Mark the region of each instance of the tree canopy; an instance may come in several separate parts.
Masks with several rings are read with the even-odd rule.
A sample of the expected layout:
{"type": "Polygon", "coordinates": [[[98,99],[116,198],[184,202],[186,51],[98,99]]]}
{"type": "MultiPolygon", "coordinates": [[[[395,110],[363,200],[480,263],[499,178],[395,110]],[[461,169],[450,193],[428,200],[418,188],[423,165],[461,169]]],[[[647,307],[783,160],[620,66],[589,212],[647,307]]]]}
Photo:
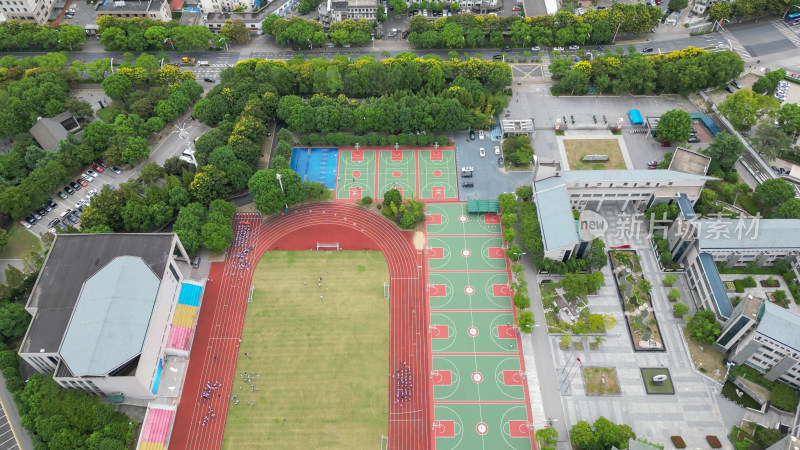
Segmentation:
{"type": "Polygon", "coordinates": [[[709,345],[713,345],[720,333],[720,326],[713,311],[709,310],[703,310],[696,313],[688,318],[687,327],[690,336],[699,343],[709,345]]]}
{"type": "Polygon", "coordinates": [[[719,107],[720,112],[727,117],[736,130],[748,130],[752,128],[761,117],[775,113],[779,108],[780,105],[777,99],[771,96],[765,96],[757,94],[751,90],[746,88],[737,91],[733,94],[727,96],[726,100],[719,107]]]}
{"type": "Polygon", "coordinates": [[[692,120],[688,112],[678,109],[673,109],[665,113],[661,116],[657,125],[657,135],[659,140],[666,142],[684,142],[689,139],[692,128],[692,120]]]}
{"type": "Polygon", "coordinates": [[[744,144],[735,136],[724,132],[720,132],[715,136],[713,141],[705,150],[701,150],[702,153],[712,158],[712,163],[715,167],[710,167],[709,172],[714,172],[716,166],[724,171],[730,170],[743,154],[745,150],[744,144]]]}

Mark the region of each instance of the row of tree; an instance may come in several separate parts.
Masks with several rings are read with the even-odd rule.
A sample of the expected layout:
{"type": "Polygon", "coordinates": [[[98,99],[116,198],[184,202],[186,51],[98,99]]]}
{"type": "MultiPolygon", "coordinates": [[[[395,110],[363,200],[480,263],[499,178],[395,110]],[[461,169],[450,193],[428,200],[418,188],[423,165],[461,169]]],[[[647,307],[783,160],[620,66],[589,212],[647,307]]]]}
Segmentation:
{"type": "Polygon", "coordinates": [[[675,93],[686,94],[710,87],[720,86],[738,77],[745,66],[739,55],[731,51],[709,53],[701,49],[690,47],[683,50],[660,55],[646,55],[632,52],[624,57],[622,49],[618,47],[618,55],[613,55],[609,48],[604,55],[598,56],[591,61],[583,60],[575,62],[569,59],[556,59],[549,67],[553,78],[561,81],[551,89],[557,93],[569,93],[573,95],[582,95],[588,93],[590,85],[598,92],[628,92],[639,95],[653,93],[675,93]]]}
{"type": "Polygon", "coordinates": [[[767,14],[779,15],[783,14],[788,10],[793,10],[792,6],[800,6],[800,2],[796,0],[782,1],[784,0],[733,0],[729,2],[718,2],[713,5],[709,12],[709,18],[716,21],[729,20],[735,17],[742,18],[747,18],[767,14]]]}
{"type": "Polygon", "coordinates": [[[363,146],[393,146],[396,144],[406,146],[430,146],[437,142],[439,146],[448,145],[449,139],[445,134],[435,135],[431,133],[417,134],[409,131],[398,135],[390,134],[386,135],[373,132],[367,133],[361,136],[341,132],[337,133],[318,134],[314,133],[302,134],[299,139],[301,145],[307,146],[328,145],[340,147],[343,146],[353,146],[357,143],[363,146]]]}
{"type": "Polygon", "coordinates": [[[64,23],[56,25],[39,25],[34,22],[11,20],[0,24],[0,51],[14,52],[19,51],[45,50],[49,51],[55,49],[64,51],[69,50],[80,50],[80,46],[86,42],[86,34],[82,27],[64,23]]]}
{"type": "MultiPolygon", "coordinates": [[[[143,18],[122,19],[110,16],[102,16],[97,19],[100,36],[100,42],[107,51],[136,51],[172,49],[180,51],[185,51],[197,49],[207,50],[215,36],[205,25],[181,25],[176,21],[165,22],[143,18]]],[[[218,41],[218,45],[223,43],[218,41]]]]}
{"type": "Polygon", "coordinates": [[[262,33],[275,36],[277,44],[284,46],[299,46],[304,47],[324,45],[329,40],[335,44],[342,46],[353,44],[364,45],[370,42],[375,30],[375,23],[365,19],[354,20],[348,19],[331,24],[329,35],[326,35],[320,23],[316,20],[304,19],[297,16],[287,19],[271,13],[262,23],[262,33]]]}
{"type": "Polygon", "coordinates": [[[425,213],[425,204],[420,200],[409,198],[404,200],[399,190],[395,189],[391,189],[384,193],[382,207],[382,214],[389,219],[397,223],[401,228],[412,229],[418,224],[424,222],[426,218],[425,213]]]}
{"type": "Polygon", "coordinates": [[[218,253],[223,252],[234,239],[232,228],[232,220],[237,207],[232,203],[219,199],[211,202],[208,208],[197,202],[190,203],[182,207],[172,230],[177,234],[188,253],[194,256],[201,245],[211,251],[218,253]]]}
{"type": "Polygon", "coordinates": [[[516,136],[510,136],[503,140],[502,146],[503,154],[506,160],[519,167],[524,167],[531,164],[534,152],[531,144],[530,139],[527,135],[518,135],[516,136]]]}
{"type": "MultiPolygon", "coordinates": [[[[511,262],[510,268],[513,275],[511,286],[513,294],[513,304],[515,308],[516,322],[520,330],[525,333],[530,333],[535,323],[532,313],[529,309],[530,305],[524,266],[518,262],[522,256],[522,249],[514,243],[516,232],[514,228],[519,220],[519,203],[513,194],[500,194],[498,198],[501,214],[501,224],[503,228],[503,238],[508,248],[505,254],[511,262]]],[[[529,187],[524,186],[517,189],[518,196],[530,198],[529,187]]]]}

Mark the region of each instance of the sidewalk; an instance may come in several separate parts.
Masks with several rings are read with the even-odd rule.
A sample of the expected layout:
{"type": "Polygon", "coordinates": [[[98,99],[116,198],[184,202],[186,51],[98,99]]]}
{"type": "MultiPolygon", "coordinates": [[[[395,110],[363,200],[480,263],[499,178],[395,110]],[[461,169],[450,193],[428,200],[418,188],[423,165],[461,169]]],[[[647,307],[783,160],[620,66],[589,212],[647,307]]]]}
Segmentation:
{"type": "Polygon", "coordinates": [[[5,380],[0,372],[0,399],[5,410],[9,423],[12,428],[20,449],[27,450],[32,450],[34,447],[30,436],[27,430],[21,426],[20,420],[21,420],[17,407],[10,392],[6,388],[5,380]]]}

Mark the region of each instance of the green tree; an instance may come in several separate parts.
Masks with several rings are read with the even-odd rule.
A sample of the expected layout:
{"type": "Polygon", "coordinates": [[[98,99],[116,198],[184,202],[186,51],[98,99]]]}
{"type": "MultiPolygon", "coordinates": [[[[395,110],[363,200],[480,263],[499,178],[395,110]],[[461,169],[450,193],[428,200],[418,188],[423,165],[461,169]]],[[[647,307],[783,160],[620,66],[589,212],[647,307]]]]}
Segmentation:
{"type": "Polygon", "coordinates": [[[690,336],[699,343],[709,345],[713,345],[720,333],[720,326],[713,311],[709,310],[703,310],[696,313],[688,318],[687,327],[690,336]]]}
{"type": "Polygon", "coordinates": [[[785,103],[781,108],[778,114],[778,122],[781,128],[786,134],[793,135],[800,133],[800,106],[794,103],[785,103]]]}
{"type": "Polygon", "coordinates": [[[581,450],[600,450],[598,439],[596,437],[591,425],[585,421],[580,421],[573,425],[569,432],[570,437],[574,446],[581,450]]]}
{"type": "Polygon", "coordinates": [[[115,73],[110,75],[103,80],[102,85],[105,94],[114,100],[125,100],[129,94],[134,90],[130,79],[126,75],[119,73],[115,73]]]}
{"type": "Polygon", "coordinates": [[[517,324],[521,331],[528,334],[530,333],[532,328],[534,325],[534,320],[531,311],[520,311],[517,317],[517,324]]]}
{"type": "Polygon", "coordinates": [[[299,175],[289,169],[278,170],[268,169],[256,172],[251,178],[248,183],[249,190],[253,195],[256,206],[262,213],[270,215],[283,210],[286,205],[291,205],[305,200],[306,193],[299,175]],[[278,174],[281,178],[279,183],[278,174]]]}
{"type": "Polygon", "coordinates": [[[535,434],[535,437],[538,442],[541,449],[544,450],[554,450],[558,442],[558,437],[559,435],[556,429],[552,427],[544,427],[538,429],[535,434]]]}
{"type": "Polygon", "coordinates": [[[0,250],[6,246],[9,240],[9,236],[7,231],[4,229],[0,229],[0,250]]]}
{"type": "Polygon", "coordinates": [[[628,425],[618,425],[613,423],[604,417],[600,417],[593,424],[594,433],[601,449],[609,449],[613,447],[620,449],[626,449],[630,439],[635,439],[635,435],[632,430],[628,425]]]}
{"type": "Polygon", "coordinates": [[[709,18],[715,21],[726,20],[730,20],[733,14],[733,7],[731,3],[727,2],[716,2],[711,8],[709,14],[709,18]]]}
{"type": "Polygon", "coordinates": [[[728,96],[725,100],[719,107],[720,112],[727,117],[736,130],[748,130],[752,128],[761,117],[775,113],[780,106],[777,99],[771,96],[764,96],[756,94],[752,90],[744,88],[728,96]]]}
{"type": "Polygon", "coordinates": [[[759,150],[759,152],[767,161],[772,161],[779,157],[782,152],[789,151],[793,143],[793,137],[787,134],[780,128],[774,126],[771,119],[767,119],[759,122],[753,134],[751,140],[759,150]]]}
{"type": "MultiPolygon", "coordinates": [[[[692,128],[692,120],[688,112],[678,109],[673,109],[663,114],[660,119],[657,125],[657,131],[658,139],[665,142],[684,142],[689,139],[692,128]]],[[[685,2],[687,0],[681,0],[685,2]]]]}
{"type": "Polygon", "coordinates": [[[573,68],[566,72],[564,76],[558,84],[558,89],[562,92],[566,92],[572,95],[584,95],[588,93],[589,85],[589,75],[583,70],[573,68]]]}
{"type": "Polygon", "coordinates": [[[676,288],[672,288],[668,293],[668,297],[671,301],[675,301],[680,299],[681,297],[680,291],[676,288]]]}
{"type": "Polygon", "coordinates": [[[395,189],[391,189],[384,194],[384,198],[382,204],[383,208],[389,208],[393,205],[398,208],[402,203],[402,194],[400,194],[399,190],[395,189]]]}
{"type": "Polygon", "coordinates": [[[592,241],[590,250],[586,258],[588,261],[590,266],[596,270],[600,270],[607,265],[608,261],[605,249],[605,245],[603,241],[599,238],[594,238],[592,241]]]}
{"type": "Polygon", "coordinates": [[[795,192],[793,187],[783,179],[779,178],[768,180],[756,187],[754,194],[755,198],[764,206],[766,210],[770,211],[777,206],[785,202],[794,197],[795,192]]]}
{"type": "Polygon", "coordinates": [[[220,34],[233,41],[241,44],[247,42],[250,37],[250,31],[243,22],[237,21],[227,20],[220,29],[220,34]]]}
{"type": "Polygon", "coordinates": [[[687,7],[688,5],[688,0],[669,0],[668,6],[668,10],[671,12],[677,12],[681,11],[687,7]]]}
{"type": "Polygon", "coordinates": [[[0,333],[8,340],[15,340],[23,336],[26,332],[31,319],[30,315],[25,309],[23,305],[16,303],[8,303],[0,307],[0,333]]]}
{"type": "Polygon", "coordinates": [[[712,158],[713,162],[717,164],[724,171],[730,170],[742,155],[745,149],[745,147],[737,137],[728,133],[722,132],[716,135],[713,142],[704,150],[700,152],[712,158]]]}
{"type": "Polygon", "coordinates": [[[620,70],[620,79],[622,88],[632,93],[639,95],[649,93],[655,90],[657,74],[651,63],[644,55],[637,53],[633,53],[623,58],[620,70]]]}
{"type": "Polygon", "coordinates": [[[682,317],[689,312],[689,310],[688,306],[682,303],[675,303],[673,306],[673,312],[676,317],[682,317]]]}
{"type": "Polygon", "coordinates": [[[126,146],[122,151],[122,158],[123,162],[135,164],[147,158],[150,153],[150,149],[145,138],[138,136],[134,136],[129,139],[126,146]]]}
{"type": "MultiPolygon", "coordinates": [[[[778,205],[776,213],[774,217],[777,218],[796,219],[800,219],[800,199],[796,198],[792,198],[778,205]]],[[[787,272],[785,270],[781,272],[787,272]]]]}
{"type": "Polygon", "coordinates": [[[677,279],[675,275],[672,274],[668,274],[664,276],[664,284],[669,287],[669,286],[673,286],[677,281],[677,279]]]}
{"type": "Polygon", "coordinates": [[[520,260],[522,256],[522,249],[518,246],[516,244],[512,244],[506,251],[506,255],[511,261],[516,262],[520,260]]]}

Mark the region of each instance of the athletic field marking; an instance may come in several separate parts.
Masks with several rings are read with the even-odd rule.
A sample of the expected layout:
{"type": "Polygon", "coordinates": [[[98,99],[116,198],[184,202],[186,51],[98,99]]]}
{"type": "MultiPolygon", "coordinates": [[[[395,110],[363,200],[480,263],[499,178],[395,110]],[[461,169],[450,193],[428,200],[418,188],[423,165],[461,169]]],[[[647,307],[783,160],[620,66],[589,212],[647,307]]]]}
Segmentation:
{"type": "Polygon", "coordinates": [[[434,385],[443,385],[448,386],[452,385],[452,372],[449,370],[437,370],[433,377],[434,385]]]}
{"type": "Polygon", "coordinates": [[[432,330],[431,334],[433,339],[450,339],[449,329],[448,325],[432,325],[432,330]]]}

